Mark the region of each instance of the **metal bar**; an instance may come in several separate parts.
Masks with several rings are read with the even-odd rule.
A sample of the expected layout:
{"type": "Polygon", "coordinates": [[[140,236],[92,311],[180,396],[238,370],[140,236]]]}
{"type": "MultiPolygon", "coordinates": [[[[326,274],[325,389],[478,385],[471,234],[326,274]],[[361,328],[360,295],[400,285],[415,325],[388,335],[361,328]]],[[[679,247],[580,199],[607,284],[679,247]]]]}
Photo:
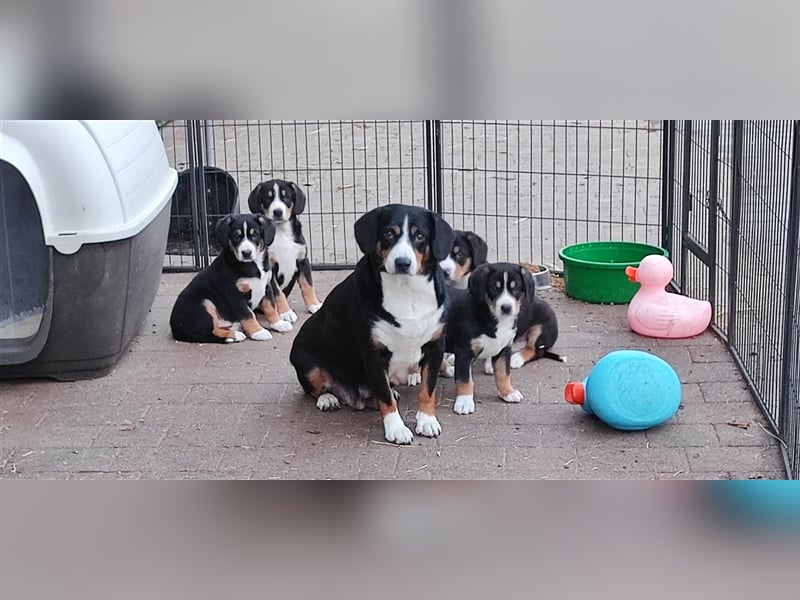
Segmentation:
{"type": "Polygon", "coordinates": [[[732,187],[730,225],[730,253],[728,273],[728,321],[726,337],[729,349],[733,353],[737,340],[737,294],[736,285],[738,277],[740,228],[741,216],[742,179],[743,135],[743,121],[736,119],[733,123],[733,152],[732,187]]]}
{"type": "Polygon", "coordinates": [[[441,121],[437,120],[425,120],[425,134],[426,142],[425,146],[426,158],[426,173],[428,197],[427,200],[427,208],[441,215],[443,211],[442,200],[442,170],[441,159],[442,155],[441,142],[441,121]]]}
{"type": "Polygon", "coordinates": [[[800,240],[800,120],[794,121],[792,151],[792,172],[787,240],[784,311],[784,326],[782,344],[782,376],[781,403],[778,421],[780,434],[785,437],[789,430],[791,412],[793,407],[792,394],[792,370],[799,357],[794,356],[793,347],[794,337],[792,324],[796,314],[797,302],[797,276],[798,270],[797,251],[800,240]]]}
{"type": "Polygon", "coordinates": [[[672,246],[672,232],[674,225],[674,191],[675,145],[676,141],[674,120],[664,120],[662,127],[662,160],[663,164],[662,175],[662,189],[660,202],[662,230],[662,247],[670,251],[670,256],[675,255],[672,246]]]}
{"type": "Polygon", "coordinates": [[[435,167],[433,163],[435,159],[434,156],[432,139],[433,135],[432,128],[432,121],[425,120],[424,124],[425,145],[426,186],[427,194],[426,202],[428,210],[433,210],[434,205],[435,183],[435,167]]]}
{"type": "Polygon", "coordinates": [[[198,121],[188,120],[186,124],[186,147],[188,155],[189,169],[189,202],[192,212],[192,249],[194,256],[194,263],[196,268],[201,269],[208,266],[209,262],[208,233],[208,227],[206,221],[206,188],[203,167],[202,130],[198,121]]]}
{"type": "Polygon", "coordinates": [[[194,172],[194,177],[196,182],[196,186],[195,190],[197,193],[193,198],[197,204],[197,212],[198,220],[196,224],[199,239],[200,249],[201,268],[204,268],[210,264],[210,249],[207,208],[208,204],[207,191],[205,176],[204,146],[203,139],[203,123],[200,121],[193,121],[195,131],[197,168],[194,172]]]}
{"type": "Polygon", "coordinates": [[[205,160],[204,161],[205,165],[211,166],[215,166],[215,148],[214,144],[213,121],[209,120],[203,120],[203,142],[205,160]]]}
{"type": "Polygon", "coordinates": [[[192,120],[185,120],[188,171],[189,175],[189,204],[191,216],[192,240],[192,248],[195,268],[200,268],[201,261],[200,254],[198,230],[196,225],[198,220],[196,199],[197,195],[197,183],[194,175],[196,168],[195,141],[193,135],[192,120]]]}
{"type": "Polygon", "coordinates": [[[684,231],[681,236],[683,248],[687,249],[697,256],[698,259],[703,263],[707,265],[711,265],[712,259],[711,254],[707,249],[703,247],[701,242],[695,235],[688,231],[684,231]]]}
{"type": "Polygon", "coordinates": [[[441,120],[435,120],[433,123],[433,136],[435,159],[436,178],[435,195],[435,210],[439,215],[443,215],[443,206],[442,183],[443,176],[442,169],[442,147],[441,120]]]}
{"type": "MultiPolygon", "coordinates": [[[[685,120],[683,130],[684,141],[683,156],[683,173],[682,184],[683,188],[681,212],[681,230],[684,232],[689,230],[689,213],[691,209],[691,196],[690,191],[691,169],[692,120],[685,120]]],[[[679,285],[681,292],[686,292],[686,277],[688,253],[688,248],[685,244],[681,244],[680,263],[680,280],[679,285]]]]}
{"type": "Polygon", "coordinates": [[[712,120],[711,125],[711,148],[709,181],[709,199],[708,232],[706,264],[709,268],[708,290],[709,300],[712,305],[712,311],[716,308],[717,238],[718,179],[720,120],[712,120]]]}

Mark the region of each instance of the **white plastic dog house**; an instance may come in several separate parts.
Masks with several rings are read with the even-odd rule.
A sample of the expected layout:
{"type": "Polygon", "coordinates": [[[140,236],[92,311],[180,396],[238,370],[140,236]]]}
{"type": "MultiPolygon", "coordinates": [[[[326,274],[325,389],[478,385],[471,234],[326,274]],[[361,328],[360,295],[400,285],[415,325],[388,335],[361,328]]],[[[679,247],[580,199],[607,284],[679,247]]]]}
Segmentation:
{"type": "Polygon", "coordinates": [[[39,376],[70,379],[103,375],[111,369],[139,330],[154,300],[162,268],[170,216],[170,201],[177,182],[177,174],[168,164],[162,141],[154,121],[0,121],[0,377],[39,376]]]}

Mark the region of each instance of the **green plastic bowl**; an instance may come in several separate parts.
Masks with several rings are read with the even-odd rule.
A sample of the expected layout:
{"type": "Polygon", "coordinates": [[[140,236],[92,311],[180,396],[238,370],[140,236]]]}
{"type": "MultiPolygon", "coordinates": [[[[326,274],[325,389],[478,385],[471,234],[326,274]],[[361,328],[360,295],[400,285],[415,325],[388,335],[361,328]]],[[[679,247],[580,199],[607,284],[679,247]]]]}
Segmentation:
{"type": "Polygon", "coordinates": [[[656,254],[668,256],[668,252],[662,248],[646,244],[627,242],[588,242],[565,247],[558,253],[564,265],[565,290],[568,296],[591,303],[618,304],[629,303],[639,288],[639,284],[631,282],[625,274],[625,268],[630,265],[638,267],[639,263],[645,256],[656,254]]]}

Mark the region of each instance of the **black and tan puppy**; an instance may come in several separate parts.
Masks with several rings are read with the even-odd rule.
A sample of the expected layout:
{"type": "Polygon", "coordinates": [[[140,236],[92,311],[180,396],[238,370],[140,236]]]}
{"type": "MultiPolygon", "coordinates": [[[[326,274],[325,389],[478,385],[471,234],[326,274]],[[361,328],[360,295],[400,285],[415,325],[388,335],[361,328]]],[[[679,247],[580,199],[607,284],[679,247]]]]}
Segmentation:
{"type": "Polygon", "coordinates": [[[485,358],[493,365],[498,394],[507,402],[520,402],[524,396],[511,385],[509,361],[512,343],[517,333],[517,320],[528,285],[521,266],[509,263],[483,264],[474,270],[470,278],[467,291],[453,289],[446,338],[446,350],[455,354],[456,397],[453,410],[460,415],[475,412],[473,389],[472,367],[476,358],[485,358]]]}
{"type": "Polygon", "coordinates": [[[222,217],[215,227],[216,240],[221,244],[221,253],[209,266],[198,273],[176,299],[170,318],[170,324],[173,336],[176,340],[190,342],[241,342],[247,337],[260,341],[268,340],[273,337],[257,320],[253,311],[260,302],[273,328],[283,331],[288,323],[282,321],[270,302],[272,293],[269,287],[271,275],[266,262],[267,247],[274,237],[274,226],[262,215],[239,215],[222,217]]]}
{"type": "Polygon", "coordinates": [[[293,343],[290,360],[305,391],[316,399],[316,406],[322,411],[337,410],[343,402],[359,410],[375,401],[382,415],[385,439],[400,444],[412,443],[413,435],[398,412],[394,385],[406,383],[411,365],[419,365],[422,379],[416,416],[416,433],[426,436],[437,436],[442,429],[435,415],[435,390],[444,348],[444,333],[448,294],[439,261],[446,257],[452,245],[453,233],[449,225],[436,214],[419,207],[391,204],[369,211],[355,222],[355,239],[364,255],[351,274],[331,291],[321,309],[303,324],[293,343]]]}
{"type": "Polygon", "coordinates": [[[448,255],[440,264],[449,285],[457,289],[466,289],[470,274],[479,266],[487,263],[488,247],[485,241],[475,232],[456,230],[453,247],[448,255]]]}
{"type": "Polygon", "coordinates": [[[303,213],[306,205],[306,197],[298,185],[278,178],[257,184],[248,198],[248,205],[252,213],[265,215],[275,225],[275,238],[269,246],[269,257],[273,273],[272,283],[277,308],[282,318],[293,324],[297,319],[297,315],[291,308],[287,299],[297,281],[299,285],[302,298],[309,312],[314,313],[320,308],[321,304],[317,297],[313,286],[311,266],[307,256],[307,248],[298,216],[303,213]]]}
{"type": "MultiPolygon", "coordinates": [[[[518,321],[516,338],[512,344],[512,352],[509,363],[512,369],[517,369],[534,360],[544,358],[565,362],[567,358],[551,351],[558,338],[558,324],[556,314],[550,305],[536,294],[535,282],[532,275],[527,269],[523,269],[523,273],[526,283],[526,293],[521,306],[518,321]]],[[[492,365],[490,361],[486,361],[484,368],[486,374],[492,374],[492,365]]]]}

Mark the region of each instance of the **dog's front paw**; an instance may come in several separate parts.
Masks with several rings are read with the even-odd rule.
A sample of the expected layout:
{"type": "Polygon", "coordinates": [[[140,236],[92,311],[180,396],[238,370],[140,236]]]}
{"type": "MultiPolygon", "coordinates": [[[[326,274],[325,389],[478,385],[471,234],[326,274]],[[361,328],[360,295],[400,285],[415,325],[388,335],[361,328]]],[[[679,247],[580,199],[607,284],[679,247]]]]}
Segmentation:
{"type": "Polygon", "coordinates": [[[333,395],[329,393],[322,393],[317,399],[316,405],[318,409],[327,412],[338,410],[340,407],[340,403],[338,399],[333,395]]]}
{"type": "Polygon", "coordinates": [[[444,363],[443,363],[439,372],[440,376],[448,378],[453,378],[455,374],[455,370],[454,366],[444,363]]]}
{"type": "Polygon", "coordinates": [[[246,335],[239,331],[234,331],[234,337],[229,337],[225,338],[225,342],[228,343],[242,342],[246,339],[246,335]]]}
{"type": "Polygon", "coordinates": [[[523,399],[523,395],[520,391],[516,390],[512,390],[510,393],[504,396],[499,396],[505,401],[511,403],[519,403],[523,399]]]}
{"type": "Polygon", "coordinates": [[[408,386],[415,386],[421,383],[422,379],[421,374],[415,371],[408,374],[407,382],[408,386]]]}
{"type": "Polygon", "coordinates": [[[287,322],[291,324],[298,320],[298,315],[294,311],[290,309],[290,310],[286,312],[279,315],[282,320],[287,322]]]}
{"type": "Polygon", "coordinates": [[[463,415],[474,413],[475,409],[474,397],[471,395],[460,395],[456,397],[453,408],[455,413],[463,415]]]}
{"type": "Polygon", "coordinates": [[[520,368],[525,364],[525,360],[520,352],[515,352],[510,358],[509,364],[512,369],[516,369],[520,368]]]}
{"type": "Polygon", "coordinates": [[[444,353],[443,357],[443,361],[447,363],[449,365],[454,366],[455,362],[455,354],[451,353],[444,353]]]}
{"type": "Polygon", "coordinates": [[[419,410],[416,414],[416,433],[428,437],[436,437],[441,433],[442,428],[438,420],[435,415],[429,415],[419,410]]]}
{"type": "Polygon", "coordinates": [[[484,363],[484,373],[487,375],[493,375],[494,373],[494,369],[492,363],[490,359],[486,359],[484,363]]]}
{"type": "Polygon", "coordinates": [[[312,304],[307,306],[307,310],[312,314],[316,313],[322,306],[322,302],[317,304],[312,304]]]}
{"type": "Polygon", "coordinates": [[[283,320],[279,320],[269,324],[269,328],[276,331],[283,333],[293,330],[293,326],[290,322],[283,320]]]}
{"type": "Polygon", "coordinates": [[[267,341],[273,339],[272,334],[266,329],[262,329],[254,333],[250,336],[252,340],[259,341],[267,341]]]}
{"type": "Polygon", "coordinates": [[[395,411],[385,415],[383,420],[384,424],[384,429],[385,439],[390,442],[398,444],[410,444],[413,440],[413,434],[410,429],[406,426],[399,414],[395,411]]]}

